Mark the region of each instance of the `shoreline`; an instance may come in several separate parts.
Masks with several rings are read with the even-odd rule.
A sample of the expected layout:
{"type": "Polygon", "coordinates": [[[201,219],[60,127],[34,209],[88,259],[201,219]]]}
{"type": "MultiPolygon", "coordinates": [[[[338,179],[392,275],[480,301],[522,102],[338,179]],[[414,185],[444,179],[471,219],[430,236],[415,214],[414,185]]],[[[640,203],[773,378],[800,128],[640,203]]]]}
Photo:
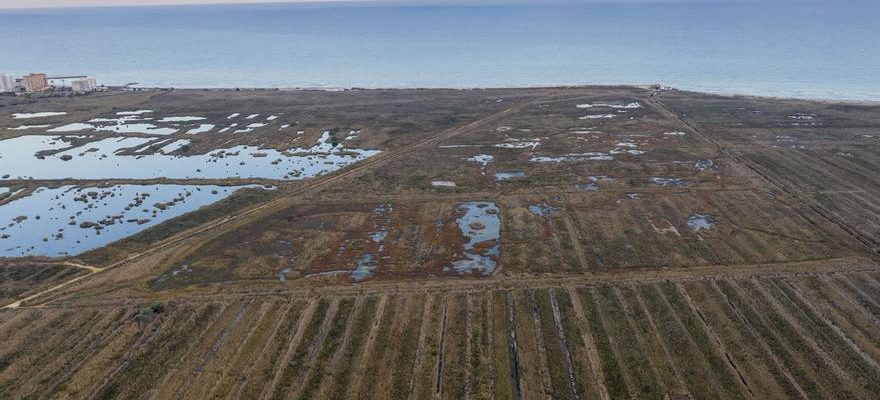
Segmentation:
{"type": "MultiPolygon", "coordinates": [[[[498,86],[450,86],[446,87],[412,86],[387,87],[375,86],[353,86],[349,87],[337,86],[273,87],[193,87],[155,86],[143,87],[107,86],[114,89],[131,90],[178,90],[211,91],[312,91],[338,92],[364,90],[488,90],[544,89],[561,88],[635,88],[649,91],[654,84],[638,83],[640,84],[581,84],[559,85],[520,85],[498,86]]],[[[875,100],[854,98],[813,97],[801,97],[780,95],[758,94],[735,91],[713,91],[664,86],[661,83],[662,91],[674,91],[723,97],[728,98],[743,98],[766,99],[789,101],[803,101],[840,104],[872,106],[880,106],[880,99],[875,100]]]]}

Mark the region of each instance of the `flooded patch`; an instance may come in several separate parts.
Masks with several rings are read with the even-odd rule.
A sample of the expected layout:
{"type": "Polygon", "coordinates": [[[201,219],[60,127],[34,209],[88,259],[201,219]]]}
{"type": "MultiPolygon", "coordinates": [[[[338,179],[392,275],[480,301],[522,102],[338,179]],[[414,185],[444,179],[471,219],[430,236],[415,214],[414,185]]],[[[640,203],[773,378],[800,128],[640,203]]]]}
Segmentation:
{"type": "Polygon", "coordinates": [[[262,123],[252,123],[245,126],[245,128],[234,131],[234,133],[248,133],[253,131],[256,129],[261,128],[266,126],[268,124],[262,123]]]}
{"type": "Polygon", "coordinates": [[[451,181],[437,180],[433,180],[431,183],[432,186],[437,187],[447,187],[452,188],[457,186],[455,182],[451,181]]]}
{"type": "Polygon", "coordinates": [[[818,114],[810,113],[796,113],[788,116],[789,119],[802,120],[812,120],[816,118],[818,114]]]}
{"type": "Polygon", "coordinates": [[[202,117],[186,116],[179,116],[177,117],[165,117],[157,121],[158,122],[188,122],[205,120],[206,118],[202,117]]]}
{"type": "Polygon", "coordinates": [[[121,116],[136,116],[151,113],[153,113],[153,110],[148,110],[144,109],[146,110],[139,110],[129,111],[117,112],[116,115],[121,116]]]}
{"type": "Polygon", "coordinates": [[[488,164],[494,161],[494,156],[486,154],[478,154],[474,156],[466,159],[466,161],[474,162],[480,164],[482,168],[481,174],[485,175],[488,164]]]}
{"type": "Polygon", "coordinates": [[[540,139],[528,139],[522,140],[510,138],[503,143],[495,144],[494,147],[502,148],[515,149],[531,149],[533,150],[541,144],[540,139]]]}
{"type": "Polygon", "coordinates": [[[170,143],[162,147],[159,151],[164,154],[170,154],[182,148],[189,146],[191,142],[185,139],[180,139],[182,140],[177,140],[170,143]]]}
{"type": "Polygon", "coordinates": [[[689,216],[687,221],[688,225],[693,231],[698,232],[704,230],[711,230],[719,222],[714,216],[707,214],[694,213],[689,216]]]}
{"type": "Polygon", "coordinates": [[[289,267],[284,269],[277,274],[278,277],[280,282],[285,282],[288,274],[293,270],[289,267]]]}
{"type": "Polygon", "coordinates": [[[354,270],[343,272],[350,273],[351,279],[355,282],[360,282],[365,280],[374,276],[375,272],[379,265],[379,256],[385,252],[384,242],[388,235],[388,227],[391,221],[390,215],[393,210],[393,206],[390,202],[379,206],[375,208],[371,216],[371,223],[373,230],[368,233],[370,240],[378,246],[372,250],[364,253],[357,259],[354,270]]]}
{"type": "Polygon", "coordinates": [[[699,160],[694,163],[695,168],[701,171],[708,170],[718,170],[719,166],[713,161],[715,160],[699,160]]]}
{"type": "Polygon", "coordinates": [[[631,140],[625,140],[617,143],[615,148],[608,152],[613,155],[621,154],[640,155],[645,153],[645,151],[637,149],[638,145],[631,140]]]}
{"type": "Polygon", "coordinates": [[[609,119],[614,118],[617,116],[614,114],[599,114],[597,115],[589,115],[581,117],[578,118],[581,120],[585,120],[604,119],[609,119]]]}
{"type": "Polygon", "coordinates": [[[575,190],[582,191],[599,191],[599,182],[604,181],[612,181],[615,179],[605,176],[588,176],[589,182],[585,183],[578,183],[574,185],[575,190]]]}
{"type": "Polygon", "coordinates": [[[534,214],[543,217],[554,214],[559,212],[559,209],[551,206],[545,202],[541,202],[543,203],[529,205],[528,210],[534,214]]]}
{"type": "Polygon", "coordinates": [[[53,189],[39,188],[28,196],[13,200],[0,208],[0,257],[41,256],[57,256],[74,255],[103,246],[142,231],[163,222],[226,198],[241,187],[229,187],[210,185],[117,185],[104,188],[92,187],[78,187],[70,185],[53,189]]]}
{"type": "Polygon", "coordinates": [[[372,277],[376,268],[379,267],[375,255],[367,253],[359,257],[355,269],[351,273],[352,280],[359,282],[372,277]]]}
{"type": "Polygon", "coordinates": [[[188,274],[193,272],[192,268],[187,264],[184,264],[177,268],[172,269],[171,271],[161,275],[156,281],[157,283],[161,283],[169,278],[178,276],[188,274]]]}
{"type": "Polygon", "coordinates": [[[619,109],[635,109],[643,107],[640,103],[636,102],[626,104],[615,104],[599,103],[591,104],[587,103],[581,104],[577,104],[576,108],[586,109],[593,108],[601,107],[619,109]]]}
{"type": "Polygon", "coordinates": [[[152,123],[142,122],[135,121],[146,121],[136,116],[124,116],[119,118],[98,118],[87,121],[90,123],[72,123],[48,130],[48,132],[59,133],[90,131],[155,135],[170,135],[175,133],[180,129],[171,127],[160,127],[152,123]]]}
{"type": "Polygon", "coordinates": [[[284,151],[242,145],[205,154],[174,156],[158,153],[146,155],[128,155],[123,153],[157,143],[155,138],[129,137],[105,138],[74,147],[62,137],[39,135],[23,136],[0,141],[0,170],[12,177],[40,179],[111,179],[149,179],[163,177],[174,179],[204,178],[209,179],[240,178],[260,178],[294,180],[309,178],[331,172],[378,154],[381,150],[371,150],[348,148],[340,144],[334,147],[327,132],[310,148],[294,148],[284,151]],[[37,154],[37,152],[54,152],[53,154],[37,154]]]}
{"type": "Polygon", "coordinates": [[[613,156],[607,153],[597,152],[590,152],[586,153],[572,153],[559,156],[542,156],[530,157],[529,162],[544,163],[576,162],[581,161],[609,161],[614,160],[613,156]]]}
{"type": "Polygon", "coordinates": [[[494,156],[486,154],[479,154],[474,156],[467,159],[465,160],[478,163],[482,166],[485,167],[490,163],[494,161],[494,156]]]}
{"type": "Polygon", "coordinates": [[[509,172],[498,172],[494,174],[495,180],[498,181],[503,181],[515,179],[524,178],[528,176],[525,172],[517,171],[511,171],[509,172]]]}
{"type": "Polygon", "coordinates": [[[494,202],[468,202],[457,205],[456,210],[465,214],[456,221],[461,232],[468,241],[464,246],[463,259],[452,262],[451,268],[460,274],[477,273],[487,276],[493,273],[497,265],[496,260],[500,253],[500,227],[499,208],[494,202]]]}
{"type": "Polygon", "coordinates": [[[202,124],[198,127],[187,131],[187,134],[195,134],[206,133],[214,129],[216,125],[210,124],[202,124]]]}
{"type": "Polygon", "coordinates": [[[72,123],[66,125],[48,130],[48,132],[56,132],[61,133],[82,131],[83,130],[92,129],[93,127],[92,125],[84,123],[72,123]]]}
{"type": "Polygon", "coordinates": [[[677,178],[655,177],[651,177],[650,182],[656,185],[664,187],[679,187],[686,186],[687,182],[682,178],[677,178]]]}
{"type": "Polygon", "coordinates": [[[66,115],[66,112],[39,112],[35,113],[16,113],[12,114],[12,119],[24,119],[41,118],[66,115]]]}
{"type": "Polygon", "coordinates": [[[17,127],[11,128],[5,128],[8,130],[14,131],[18,131],[32,129],[39,129],[51,127],[51,125],[22,125],[17,127]]]}

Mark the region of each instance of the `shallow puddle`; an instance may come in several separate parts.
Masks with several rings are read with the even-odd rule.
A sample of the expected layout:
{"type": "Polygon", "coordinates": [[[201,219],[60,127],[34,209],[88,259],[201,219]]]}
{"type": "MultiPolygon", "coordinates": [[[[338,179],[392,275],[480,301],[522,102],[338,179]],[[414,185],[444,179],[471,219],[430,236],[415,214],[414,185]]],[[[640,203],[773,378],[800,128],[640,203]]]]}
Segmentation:
{"type": "Polygon", "coordinates": [[[202,117],[188,116],[180,116],[176,117],[164,117],[156,122],[189,122],[205,120],[206,118],[202,117]]]}
{"type": "Polygon", "coordinates": [[[655,177],[650,178],[651,183],[664,187],[681,187],[686,185],[688,183],[682,178],[677,178],[655,177]]]}
{"type": "Polygon", "coordinates": [[[451,181],[439,180],[433,180],[431,183],[432,186],[437,187],[442,187],[453,188],[457,186],[455,182],[451,181]]]}
{"type": "Polygon", "coordinates": [[[578,183],[574,185],[575,190],[582,191],[599,191],[599,182],[604,181],[613,181],[614,179],[607,176],[588,176],[589,182],[585,183],[578,183]]]}
{"type": "Polygon", "coordinates": [[[379,267],[375,255],[367,253],[359,257],[355,269],[351,273],[352,280],[359,282],[372,277],[376,268],[379,267]]]}
{"type": "Polygon", "coordinates": [[[616,117],[616,115],[614,114],[600,114],[596,115],[589,115],[578,118],[581,120],[585,120],[604,119],[611,119],[616,117]]]}
{"type": "Polygon", "coordinates": [[[696,169],[701,171],[708,170],[717,170],[719,169],[718,165],[713,161],[715,160],[697,160],[694,165],[696,169]]]}
{"type": "Polygon", "coordinates": [[[528,177],[525,172],[517,171],[510,171],[508,172],[496,172],[494,175],[496,181],[503,181],[516,179],[528,177]]]}
{"type": "Polygon", "coordinates": [[[39,129],[48,128],[52,126],[50,125],[19,125],[21,126],[10,128],[6,128],[7,130],[16,131],[26,130],[33,129],[39,129]]]}
{"type": "Polygon", "coordinates": [[[687,223],[688,225],[693,231],[698,232],[704,230],[710,230],[714,228],[718,221],[714,216],[707,214],[694,213],[689,216],[687,223]]]}
{"type": "Polygon", "coordinates": [[[530,162],[543,163],[556,163],[567,162],[590,161],[610,161],[615,160],[613,156],[607,153],[597,152],[589,152],[587,153],[571,153],[560,156],[536,156],[529,159],[530,162]]]}
{"type": "Polygon", "coordinates": [[[581,104],[577,104],[576,108],[586,109],[593,108],[599,108],[601,107],[619,109],[635,109],[643,107],[640,103],[636,102],[632,102],[625,104],[617,104],[597,103],[593,104],[587,103],[581,104]]]}
{"type": "Polygon", "coordinates": [[[465,214],[456,221],[463,235],[468,241],[464,246],[464,259],[453,261],[451,267],[460,274],[477,273],[487,276],[493,273],[497,265],[496,260],[500,253],[500,208],[493,202],[467,202],[458,205],[456,210],[465,214]]]}
{"type": "Polygon", "coordinates": [[[201,124],[199,127],[191,129],[186,133],[189,134],[195,134],[206,133],[214,129],[216,125],[210,124],[201,124]]]}
{"type": "Polygon", "coordinates": [[[485,167],[490,163],[494,161],[494,156],[486,154],[478,154],[474,156],[467,159],[467,161],[469,161],[477,163],[484,167],[485,167]]]}
{"type": "Polygon", "coordinates": [[[147,110],[145,109],[143,110],[125,111],[121,112],[117,112],[116,115],[123,116],[143,115],[144,114],[153,113],[153,110],[147,110]]]}
{"type": "Polygon", "coordinates": [[[12,114],[12,119],[23,119],[42,118],[56,116],[66,115],[66,112],[37,112],[35,113],[16,113],[12,114]]]}
{"type": "Polygon", "coordinates": [[[559,209],[551,206],[545,202],[541,202],[543,203],[529,205],[528,208],[530,212],[539,216],[544,217],[559,212],[559,209]]]}

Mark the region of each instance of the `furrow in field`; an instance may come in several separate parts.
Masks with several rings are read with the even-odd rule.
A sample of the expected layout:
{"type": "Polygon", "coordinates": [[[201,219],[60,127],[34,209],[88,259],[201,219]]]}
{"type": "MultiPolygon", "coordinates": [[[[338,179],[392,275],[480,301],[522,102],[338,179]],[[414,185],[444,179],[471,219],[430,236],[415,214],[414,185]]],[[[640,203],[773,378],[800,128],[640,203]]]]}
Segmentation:
{"type": "Polygon", "coordinates": [[[301,383],[304,375],[308,370],[308,366],[320,347],[332,322],[340,308],[340,299],[321,299],[317,307],[316,311],[303,333],[291,348],[291,352],[285,363],[281,365],[277,372],[275,381],[267,394],[266,398],[274,400],[281,400],[289,398],[301,383]]]}
{"type": "Polygon", "coordinates": [[[586,361],[585,367],[588,371],[585,379],[590,387],[590,392],[594,395],[592,397],[602,400],[608,400],[610,397],[605,381],[605,374],[602,368],[601,361],[592,332],[592,323],[587,318],[583,305],[582,300],[578,294],[574,289],[568,288],[568,298],[573,310],[575,319],[571,322],[577,325],[578,330],[581,334],[581,343],[583,347],[583,357],[586,361]]]}
{"type": "Polygon", "coordinates": [[[259,398],[269,390],[273,388],[279,370],[286,364],[293,347],[297,344],[304,332],[306,326],[312,319],[320,303],[324,309],[327,303],[314,298],[306,304],[304,308],[294,307],[285,315],[285,319],[276,329],[266,345],[251,365],[248,373],[243,375],[239,384],[234,391],[230,392],[229,398],[247,398],[254,399],[259,398]]]}
{"type": "Polygon", "coordinates": [[[689,282],[684,284],[684,288],[705,319],[707,323],[723,342],[731,357],[736,360],[739,368],[749,380],[750,387],[758,398],[776,398],[783,397],[808,399],[807,395],[768,346],[766,341],[755,332],[731,305],[724,299],[722,294],[715,289],[711,282],[689,282]]]}
{"type": "Polygon", "coordinates": [[[685,289],[681,283],[677,283],[675,286],[677,293],[687,306],[691,315],[696,314],[703,334],[707,335],[710,340],[714,343],[714,347],[719,355],[723,356],[723,359],[726,360],[730,368],[729,372],[736,375],[741,385],[740,389],[750,398],[754,398],[755,395],[747,379],[743,374],[743,372],[729,352],[719,336],[708,323],[704,315],[696,305],[690,295],[685,289]]]}
{"type": "Polygon", "coordinates": [[[318,395],[317,398],[344,399],[347,391],[354,380],[352,374],[355,369],[357,360],[362,356],[365,349],[364,345],[370,332],[375,320],[380,317],[378,308],[381,301],[379,297],[366,297],[357,308],[350,326],[345,343],[334,358],[330,374],[318,395]]]}
{"type": "Polygon", "coordinates": [[[355,302],[354,298],[344,298],[338,301],[338,307],[332,318],[322,331],[320,337],[313,346],[309,357],[302,367],[304,371],[289,391],[291,393],[285,398],[300,399],[309,399],[314,398],[320,388],[320,384],[326,378],[325,370],[333,357],[339,350],[344,339],[344,335],[351,323],[355,302]]]}

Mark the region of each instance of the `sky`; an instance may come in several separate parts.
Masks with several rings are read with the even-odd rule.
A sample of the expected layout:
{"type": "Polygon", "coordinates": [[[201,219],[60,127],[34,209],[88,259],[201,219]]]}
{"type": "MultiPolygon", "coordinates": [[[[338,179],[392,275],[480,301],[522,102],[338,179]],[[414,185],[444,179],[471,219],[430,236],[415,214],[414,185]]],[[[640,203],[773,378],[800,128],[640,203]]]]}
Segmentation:
{"type": "MultiPolygon", "coordinates": [[[[451,3],[466,4],[476,2],[471,0],[0,0],[0,9],[39,8],[74,7],[117,6],[168,5],[195,4],[212,4],[275,3],[362,3],[366,4],[373,3],[451,3]]],[[[560,0],[564,2],[660,2],[673,0],[560,0]]],[[[476,0],[480,3],[515,3],[536,2],[540,4],[541,0],[476,0]]],[[[689,0],[703,2],[720,0],[689,0]]]]}
{"type": "MultiPolygon", "coordinates": [[[[103,6],[122,6],[145,5],[167,5],[190,4],[214,4],[255,3],[304,3],[353,1],[351,0],[241,0],[0,0],[0,9],[21,8],[37,8],[103,6]]],[[[375,0],[355,0],[359,2],[375,0]]]]}

